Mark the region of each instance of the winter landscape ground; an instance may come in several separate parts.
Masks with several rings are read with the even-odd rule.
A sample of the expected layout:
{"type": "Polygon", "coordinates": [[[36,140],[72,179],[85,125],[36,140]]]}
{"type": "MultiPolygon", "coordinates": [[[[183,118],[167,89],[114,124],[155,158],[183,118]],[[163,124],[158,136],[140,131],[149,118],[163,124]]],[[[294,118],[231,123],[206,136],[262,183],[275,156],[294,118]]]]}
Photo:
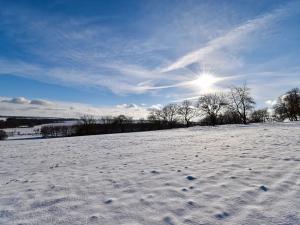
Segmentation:
{"type": "Polygon", "coordinates": [[[160,131],[51,139],[11,140],[0,142],[0,186],[0,224],[29,224],[33,225],[50,224],[126,224],[130,225],[173,224],[268,224],[295,225],[300,223],[300,122],[250,125],[230,125],[214,127],[198,127],[160,131]]]}

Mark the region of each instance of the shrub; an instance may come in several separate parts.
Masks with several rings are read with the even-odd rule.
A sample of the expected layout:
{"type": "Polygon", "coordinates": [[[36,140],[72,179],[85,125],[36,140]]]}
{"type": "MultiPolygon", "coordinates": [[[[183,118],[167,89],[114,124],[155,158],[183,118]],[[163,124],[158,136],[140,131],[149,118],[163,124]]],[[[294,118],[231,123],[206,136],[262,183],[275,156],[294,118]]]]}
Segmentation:
{"type": "Polygon", "coordinates": [[[8,135],[7,134],[4,130],[0,130],[0,140],[3,140],[7,139],[8,135]]]}
{"type": "Polygon", "coordinates": [[[41,131],[40,131],[43,137],[62,137],[73,136],[75,132],[75,130],[74,126],[58,125],[45,125],[47,126],[42,126],[41,131]]]}
{"type": "Polygon", "coordinates": [[[265,122],[269,120],[269,114],[266,108],[264,109],[262,109],[256,110],[252,112],[250,122],[256,123],[260,123],[265,122]]]}

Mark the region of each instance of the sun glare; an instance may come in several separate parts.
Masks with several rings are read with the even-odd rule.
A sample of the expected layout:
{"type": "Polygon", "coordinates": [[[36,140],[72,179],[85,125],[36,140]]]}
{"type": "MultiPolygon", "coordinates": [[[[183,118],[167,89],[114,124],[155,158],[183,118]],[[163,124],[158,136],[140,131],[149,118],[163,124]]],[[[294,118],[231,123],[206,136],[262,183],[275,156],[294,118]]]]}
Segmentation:
{"type": "Polygon", "coordinates": [[[192,86],[198,90],[202,92],[209,92],[213,90],[214,84],[221,80],[221,78],[215,77],[213,74],[209,73],[205,73],[207,72],[200,74],[198,78],[192,81],[192,86]]]}

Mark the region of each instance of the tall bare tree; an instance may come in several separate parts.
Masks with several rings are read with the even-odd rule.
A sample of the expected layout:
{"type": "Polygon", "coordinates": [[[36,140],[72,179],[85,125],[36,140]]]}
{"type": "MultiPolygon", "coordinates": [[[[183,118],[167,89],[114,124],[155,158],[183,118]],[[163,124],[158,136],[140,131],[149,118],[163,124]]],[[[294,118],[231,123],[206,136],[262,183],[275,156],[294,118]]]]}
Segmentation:
{"type": "Polygon", "coordinates": [[[161,116],[163,119],[164,120],[168,122],[171,126],[176,122],[178,118],[178,114],[179,106],[176,104],[169,104],[165,106],[164,106],[161,111],[161,116]]]}
{"type": "Polygon", "coordinates": [[[180,106],[179,105],[178,112],[179,116],[182,117],[182,118],[188,128],[190,126],[191,120],[197,116],[197,111],[195,107],[194,107],[192,102],[187,100],[184,100],[180,106]]]}
{"type": "Polygon", "coordinates": [[[253,98],[251,97],[250,92],[250,88],[247,87],[245,83],[243,86],[239,87],[232,87],[229,94],[230,104],[231,109],[235,111],[239,116],[243,124],[247,124],[248,120],[248,115],[250,111],[254,108],[255,102],[253,98]]]}
{"type": "Polygon", "coordinates": [[[79,133],[83,135],[95,134],[96,130],[96,126],[97,120],[93,117],[95,116],[89,115],[85,115],[80,118],[80,124],[81,124],[79,133]]]}
{"type": "Polygon", "coordinates": [[[176,104],[169,104],[160,109],[151,109],[148,118],[148,120],[156,121],[160,121],[170,125],[171,128],[177,121],[178,119],[178,114],[179,106],[176,104]]]}
{"type": "Polygon", "coordinates": [[[208,94],[204,95],[198,99],[197,107],[203,115],[209,118],[211,126],[212,125],[216,125],[217,123],[218,116],[220,115],[222,109],[224,109],[227,105],[227,101],[225,96],[221,93],[214,93],[212,94],[208,94]]]}
{"type": "Polygon", "coordinates": [[[149,109],[149,114],[147,118],[148,120],[153,121],[165,121],[166,123],[166,119],[164,117],[163,119],[162,110],[157,108],[156,108],[153,108],[149,109]]]}

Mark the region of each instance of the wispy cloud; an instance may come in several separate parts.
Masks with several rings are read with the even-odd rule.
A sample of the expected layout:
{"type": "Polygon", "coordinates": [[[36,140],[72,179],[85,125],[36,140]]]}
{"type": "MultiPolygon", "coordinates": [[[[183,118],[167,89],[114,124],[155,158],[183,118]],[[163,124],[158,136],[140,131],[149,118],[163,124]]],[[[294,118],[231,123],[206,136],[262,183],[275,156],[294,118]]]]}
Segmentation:
{"type": "MultiPolygon", "coordinates": [[[[208,63],[216,64],[217,60],[213,59],[210,63],[207,59],[212,55],[217,56],[219,52],[226,51],[232,52],[243,48],[243,45],[241,45],[241,42],[248,38],[253,33],[267,28],[271,24],[275,24],[276,20],[287,14],[288,10],[290,9],[291,5],[279,8],[270,13],[267,13],[257,18],[247,21],[239,26],[232,29],[225,34],[208,42],[204,47],[188,53],[166,67],[161,69],[164,72],[170,71],[182,68],[194,63],[208,63]]],[[[227,53],[226,58],[231,57],[227,53]]],[[[234,64],[235,67],[239,65],[234,64]]]]}

